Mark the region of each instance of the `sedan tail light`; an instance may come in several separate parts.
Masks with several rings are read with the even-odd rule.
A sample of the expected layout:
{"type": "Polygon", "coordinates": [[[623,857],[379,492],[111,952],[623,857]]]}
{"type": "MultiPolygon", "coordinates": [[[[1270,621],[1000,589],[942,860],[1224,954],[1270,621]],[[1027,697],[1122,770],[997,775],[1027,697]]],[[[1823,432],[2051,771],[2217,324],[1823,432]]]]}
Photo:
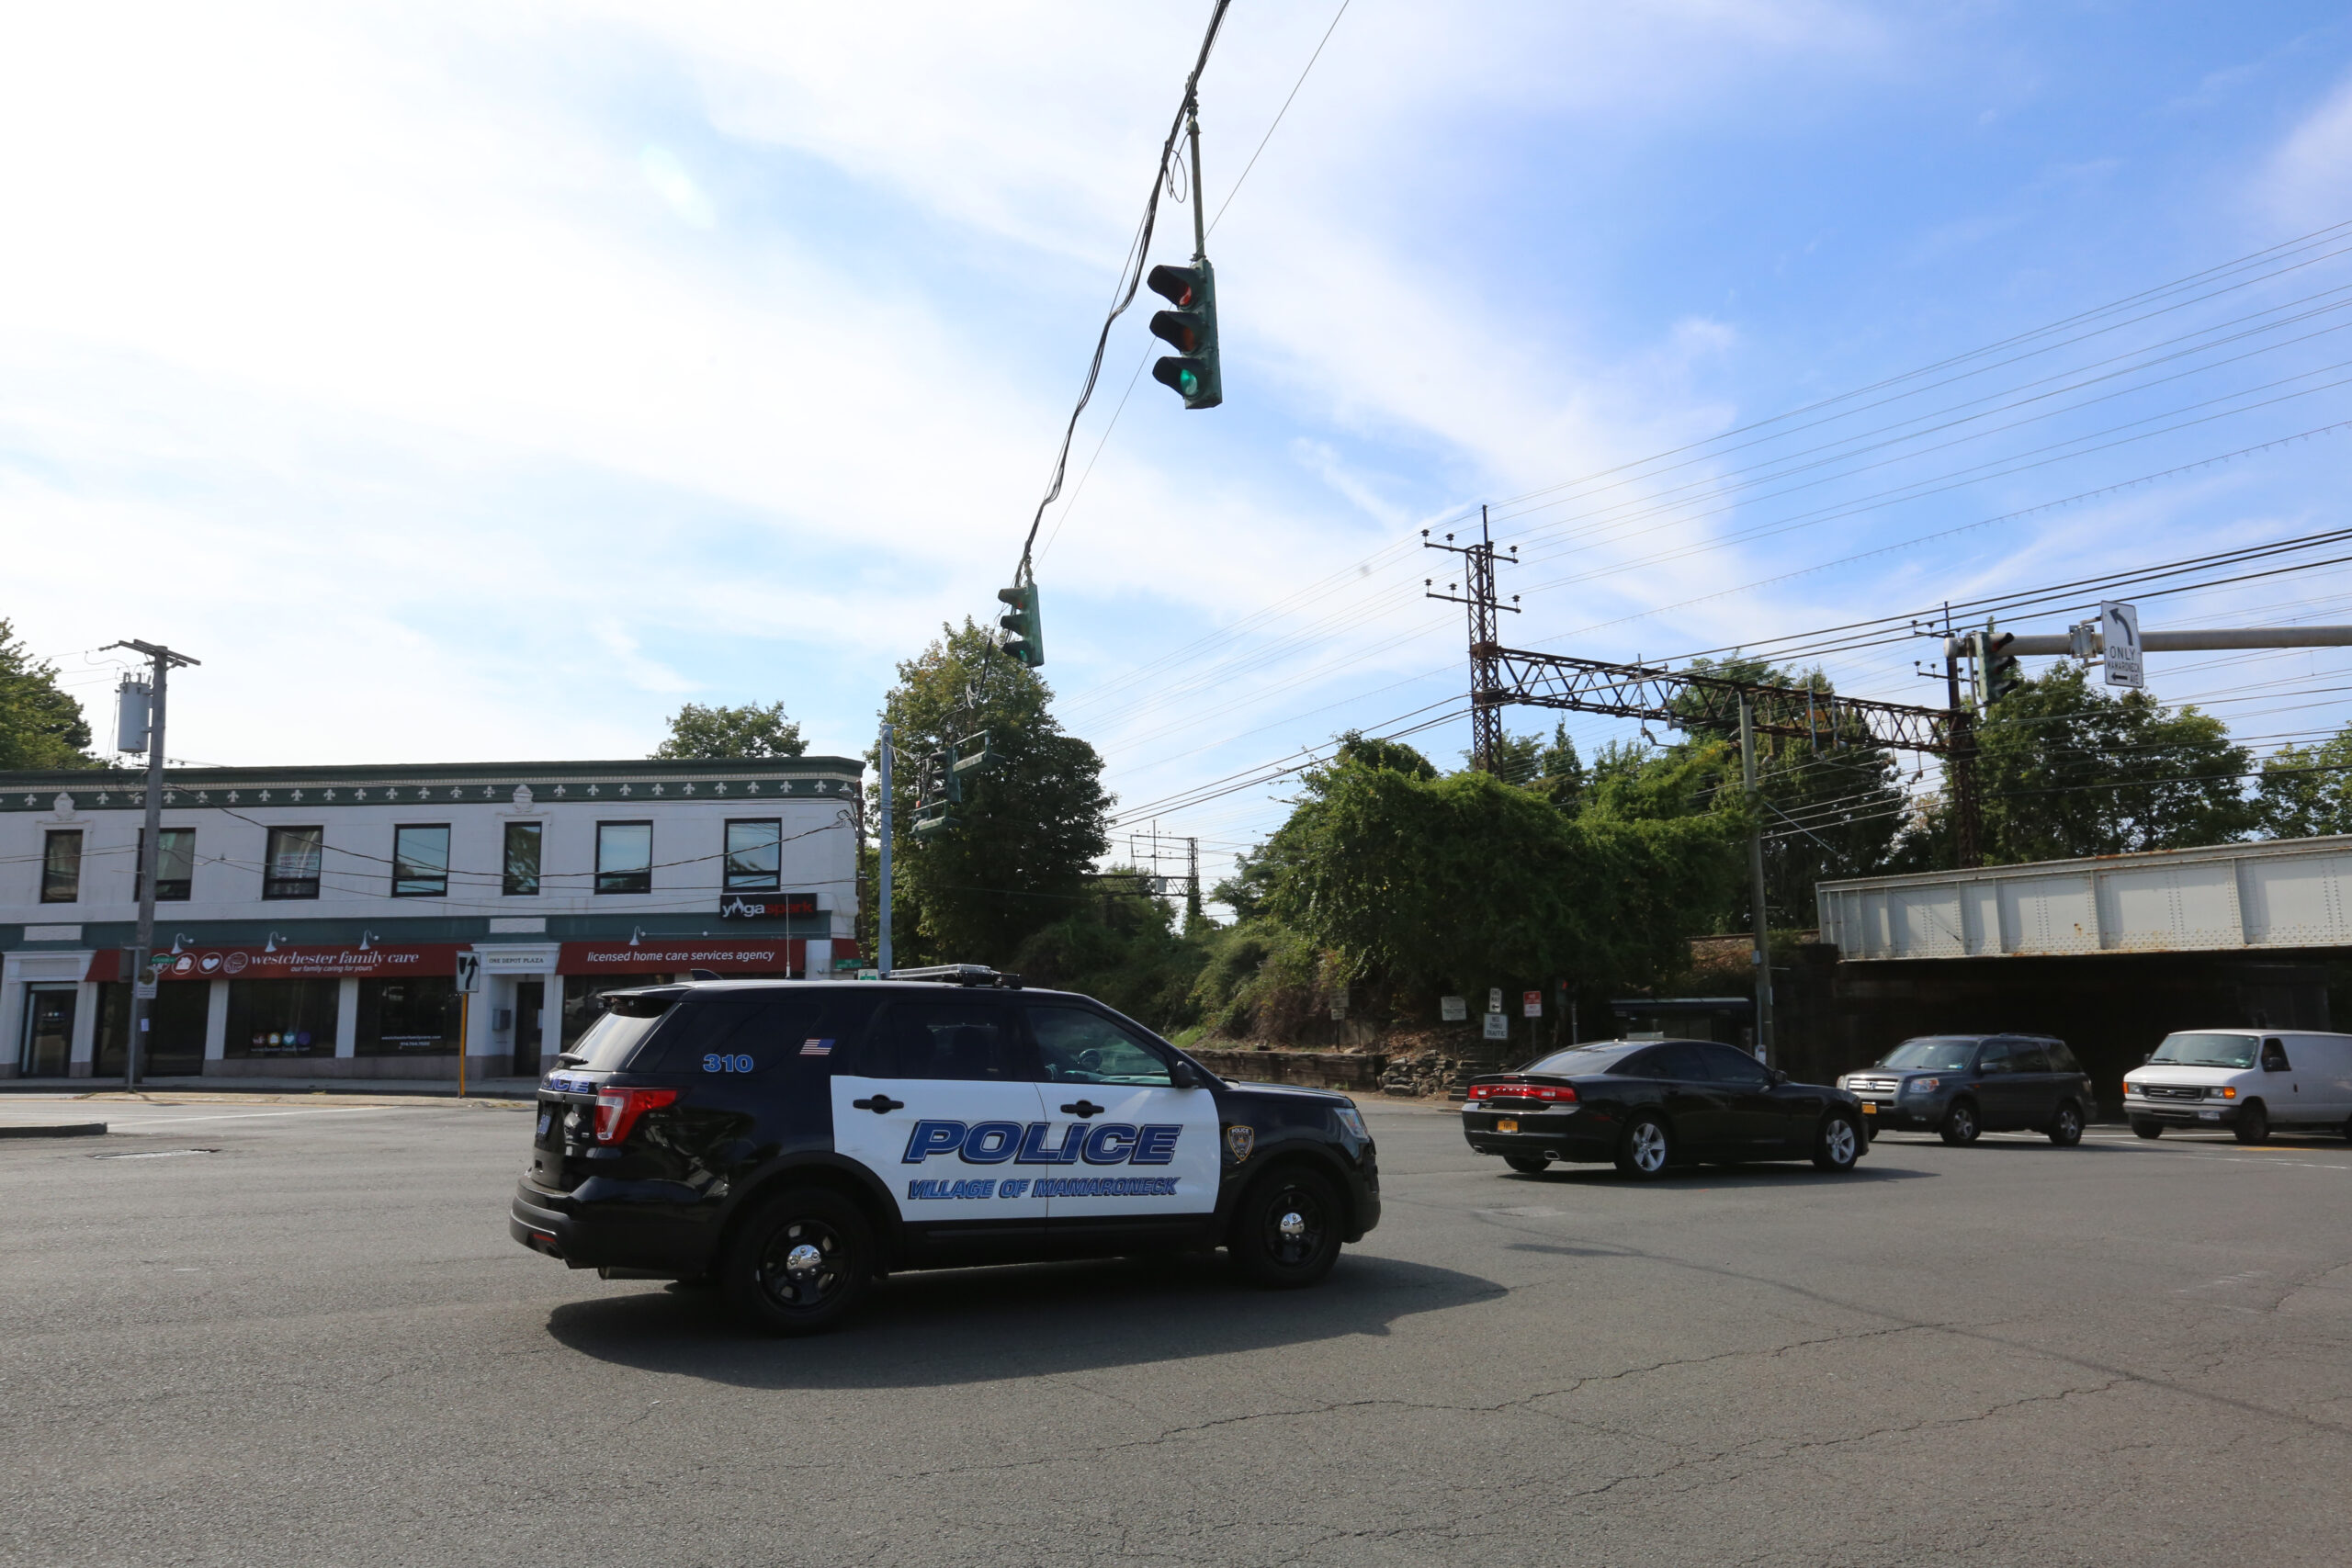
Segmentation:
{"type": "Polygon", "coordinates": [[[1468,1089],[1469,1100],[1518,1099],[1554,1102],[1573,1103],[1578,1100],[1574,1087],[1521,1083],[1473,1084],[1468,1089]]]}
{"type": "Polygon", "coordinates": [[[670,1105],[677,1100],[679,1090],[665,1089],[603,1089],[597,1094],[594,1135],[596,1143],[613,1145],[624,1143],[639,1118],[648,1111],[670,1105]]]}

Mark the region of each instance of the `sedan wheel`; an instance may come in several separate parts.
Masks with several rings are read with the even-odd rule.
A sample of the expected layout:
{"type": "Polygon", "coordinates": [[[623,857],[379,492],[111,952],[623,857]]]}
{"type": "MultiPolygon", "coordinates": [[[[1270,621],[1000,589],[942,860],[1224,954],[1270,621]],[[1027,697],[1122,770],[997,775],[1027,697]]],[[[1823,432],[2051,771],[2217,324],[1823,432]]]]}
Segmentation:
{"type": "Polygon", "coordinates": [[[2061,1146],[2072,1146],[2079,1144],[2083,1134],[2084,1125],[2082,1111],[2070,1100],[2060,1107],[2048,1130],[2048,1136],[2052,1144],[2061,1146]]]}
{"type": "Polygon", "coordinates": [[[1816,1168],[1826,1171],[1843,1172],[1852,1170],[1862,1150],[1861,1135],[1849,1117],[1833,1112],[1825,1118],[1818,1131],[1813,1160],[1816,1168]]]}
{"type": "Polygon", "coordinates": [[[1949,1145],[1962,1145],[1975,1143],[1981,1133],[1976,1109],[1971,1101],[1962,1100],[1951,1106],[1939,1131],[1940,1137],[1949,1145]]]}
{"type": "Polygon", "coordinates": [[[1672,1158],[1672,1140],[1665,1124],[1657,1117],[1646,1113],[1636,1116],[1624,1131],[1615,1162],[1622,1173],[1640,1179],[1653,1179],[1662,1174],[1672,1158]]]}

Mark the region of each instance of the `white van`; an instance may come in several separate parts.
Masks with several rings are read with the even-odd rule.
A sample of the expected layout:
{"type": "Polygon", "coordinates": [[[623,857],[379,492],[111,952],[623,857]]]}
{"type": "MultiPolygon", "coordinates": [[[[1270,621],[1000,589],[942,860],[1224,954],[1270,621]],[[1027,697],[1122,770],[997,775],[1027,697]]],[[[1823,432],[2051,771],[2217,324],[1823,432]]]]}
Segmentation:
{"type": "Polygon", "coordinates": [[[2132,1130],[2142,1138],[2157,1138],[2166,1127],[2231,1129],[2241,1143],[2262,1144],[2275,1128],[2327,1129],[2352,1138],[2352,1034],[2279,1032],[2233,1028],[2176,1032],[2167,1036],[2143,1066],[2129,1072],[2124,1082],[2124,1110],[2132,1130]]]}

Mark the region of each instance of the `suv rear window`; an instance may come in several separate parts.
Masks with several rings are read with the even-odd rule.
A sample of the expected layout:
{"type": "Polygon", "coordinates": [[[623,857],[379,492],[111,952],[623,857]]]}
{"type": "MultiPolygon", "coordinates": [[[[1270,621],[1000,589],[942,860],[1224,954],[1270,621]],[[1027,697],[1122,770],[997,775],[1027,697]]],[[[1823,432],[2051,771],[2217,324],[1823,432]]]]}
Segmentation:
{"type": "Polygon", "coordinates": [[[2069,1049],[2063,1042],[2050,1041],[2045,1045],[2052,1071],[2077,1075],[2082,1070],[2069,1049]]]}
{"type": "Polygon", "coordinates": [[[674,995],[613,995],[605,998],[605,1011],[571,1048],[570,1054],[581,1059],[576,1065],[588,1070],[615,1071],[625,1066],[679,998],[674,995]]]}

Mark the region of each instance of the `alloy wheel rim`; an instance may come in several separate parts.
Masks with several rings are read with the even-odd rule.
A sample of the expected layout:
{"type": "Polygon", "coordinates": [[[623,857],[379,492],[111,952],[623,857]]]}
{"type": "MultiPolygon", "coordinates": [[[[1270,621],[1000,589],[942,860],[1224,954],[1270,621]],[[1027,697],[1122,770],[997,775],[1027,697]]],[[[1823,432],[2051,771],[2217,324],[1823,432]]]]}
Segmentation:
{"type": "Polygon", "coordinates": [[[1634,1162],[1644,1172],[1656,1172],[1664,1167],[1667,1152],[1667,1140],[1662,1129],[1653,1122],[1644,1122],[1635,1128],[1633,1134],[1633,1152],[1634,1162]]]}
{"type": "Polygon", "coordinates": [[[1323,1223],[1320,1208],[1312,1196],[1295,1186],[1277,1193],[1267,1212],[1267,1241],[1270,1254],[1279,1265],[1296,1266],[1311,1259],[1320,1249],[1323,1237],[1323,1223]]]}
{"type": "Polygon", "coordinates": [[[1833,1121],[1826,1134],[1826,1145],[1833,1162],[1841,1166],[1853,1162],[1855,1147],[1855,1135],[1851,1125],[1841,1118],[1833,1121]]]}
{"type": "Polygon", "coordinates": [[[762,1261],[758,1281],[764,1293],[781,1308],[806,1311],[820,1305],[839,1291],[847,1275],[847,1248],[840,1234],[823,1222],[802,1218],[782,1226],[769,1244],[762,1261]]]}
{"type": "Polygon", "coordinates": [[[1964,1139],[1974,1131],[1973,1114],[1964,1108],[1954,1111],[1952,1123],[1955,1133],[1964,1139]]]}

